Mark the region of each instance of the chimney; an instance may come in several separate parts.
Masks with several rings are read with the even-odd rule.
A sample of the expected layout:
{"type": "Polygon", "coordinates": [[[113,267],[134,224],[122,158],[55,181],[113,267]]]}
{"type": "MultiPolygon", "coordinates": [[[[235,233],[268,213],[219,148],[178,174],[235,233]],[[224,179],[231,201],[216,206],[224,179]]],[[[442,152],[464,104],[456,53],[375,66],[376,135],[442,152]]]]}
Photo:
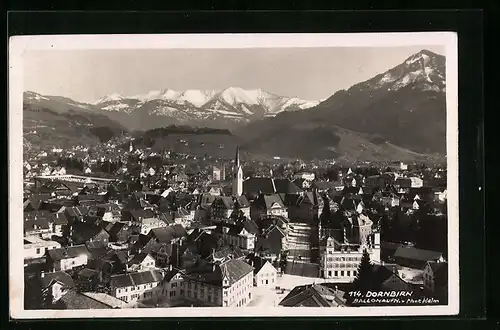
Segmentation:
{"type": "Polygon", "coordinates": [[[171,263],[169,266],[169,271],[172,271],[173,268],[171,263]]]}
{"type": "Polygon", "coordinates": [[[214,262],[212,265],[212,272],[215,272],[216,265],[214,262]]]}
{"type": "Polygon", "coordinates": [[[45,274],[43,271],[40,273],[40,277],[43,278],[44,278],[45,274]]]}

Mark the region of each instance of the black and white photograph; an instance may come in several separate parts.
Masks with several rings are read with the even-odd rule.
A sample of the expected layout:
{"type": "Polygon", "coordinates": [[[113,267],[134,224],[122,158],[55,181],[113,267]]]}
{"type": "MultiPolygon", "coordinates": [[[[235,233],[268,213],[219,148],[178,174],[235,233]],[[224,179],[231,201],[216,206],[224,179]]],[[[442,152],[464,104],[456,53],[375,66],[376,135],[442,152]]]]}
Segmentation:
{"type": "Polygon", "coordinates": [[[9,263],[11,316],[15,318],[257,316],[332,316],[449,315],[458,314],[458,106],[457,39],[454,33],[429,32],[417,33],[298,34],[108,35],[25,36],[10,38],[9,97],[9,263]]]}

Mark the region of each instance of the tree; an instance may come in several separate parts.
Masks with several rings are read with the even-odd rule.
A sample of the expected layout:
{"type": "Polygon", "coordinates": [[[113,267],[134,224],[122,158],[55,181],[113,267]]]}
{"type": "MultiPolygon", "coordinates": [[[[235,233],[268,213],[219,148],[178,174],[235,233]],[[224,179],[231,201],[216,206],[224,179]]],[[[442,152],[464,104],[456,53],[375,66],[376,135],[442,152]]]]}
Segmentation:
{"type": "Polygon", "coordinates": [[[358,267],[357,275],[353,283],[354,287],[358,290],[362,292],[366,292],[373,287],[372,277],[371,279],[372,274],[373,266],[370,260],[370,256],[366,249],[363,252],[361,261],[358,267]]]}

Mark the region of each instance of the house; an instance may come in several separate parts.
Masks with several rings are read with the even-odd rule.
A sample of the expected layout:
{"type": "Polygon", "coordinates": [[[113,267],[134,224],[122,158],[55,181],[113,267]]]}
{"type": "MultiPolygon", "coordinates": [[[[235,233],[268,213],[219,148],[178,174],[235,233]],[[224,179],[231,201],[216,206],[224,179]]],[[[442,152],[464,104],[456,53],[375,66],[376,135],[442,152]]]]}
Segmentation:
{"type": "Polygon", "coordinates": [[[211,217],[213,220],[220,221],[230,218],[234,210],[238,210],[242,212],[245,217],[250,217],[250,204],[245,196],[241,196],[233,197],[217,197],[212,203],[210,208],[211,212],[211,217]]]}
{"type": "Polygon", "coordinates": [[[183,225],[185,227],[190,227],[191,223],[194,219],[193,213],[185,208],[180,206],[181,207],[178,207],[176,212],[172,213],[174,214],[174,221],[175,223],[183,225]]]}
{"type": "Polygon", "coordinates": [[[135,302],[152,298],[157,286],[163,281],[163,272],[159,270],[148,270],[146,271],[136,272],[111,276],[110,285],[111,290],[109,294],[127,303],[135,302]]]}
{"type": "Polygon", "coordinates": [[[84,268],[77,272],[75,282],[78,291],[95,291],[98,285],[101,281],[100,273],[96,270],[89,268],[84,268]]]}
{"type": "Polygon", "coordinates": [[[156,268],[156,262],[154,258],[148,253],[142,252],[136,254],[128,261],[127,266],[127,270],[128,272],[132,272],[143,271],[156,268]]]}
{"type": "Polygon", "coordinates": [[[412,188],[418,188],[423,187],[423,181],[421,178],[417,177],[400,177],[396,179],[395,183],[396,187],[405,189],[412,188]]]}
{"type": "Polygon", "coordinates": [[[413,291],[412,286],[401,278],[397,269],[397,265],[391,264],[374,264],[372,267],[372,272],[370,278],[372,279],[371,284],[373,290],[382,291],[413,291]]]}
{"type": "Polygon", "coordinates": [[[65,214],[69,222],[83,222],[83,218],[88,214],[89,210],[89,208],[85,206],[77,206],[73,207],[68,207],[64,210],[64,214],[65,214]]]}
{"type": "Polygon", "coordinates": [[[166,300],[171,301],[175,301],[183,298],[184,293],[182,272],[178,269],[171,268],[165,270],[163,279],[161,283],[157,286],[156,295],[158,297],[164,301],[166,300]]]}
{"type": "Polygon", "coordinates": [[[34,211],[32,212],[24,212],[24,236],[31,236],[40,235],[43,237],[50,237],[52,234],[52,229],[50,225],[51,219],[52,221],[52,216],[50,212],[46,211],[34,211]]]}
{"type": "Polygon", "coordinates": [[[109,203],[107,204],[100,204],[95,207],[98,209],[98,214],[101,216],[103,221],[108,221],[113,222],[120,221],[121,219],[121,210],[119,206],[115,204],[109,203]]]}
{"type": "Polygon", "coordinates": [[[274,288],[277,283],[277,271],[271,263],[267,260],[255,255],[249,255],[245,261],[254,268],[254,286],[259,287],[265,287],[274,288]]]}
{"type": "MultiPolygon", "coordinates": [[[[214,231],[216,233],[222,237],[223,241],[227,244],[239,247],[246,250],[253,250],[255,246],[256,234],[251,232],[245,228],[245,223],[234,224],[224,223],[219,223],[214,231]]],[[[248,228],[248,224],[246,227],[248,228]]]]}
{"type": "Polygon", "coordinates": [[[46,260],[47,268],[52,271],[62,271],[71,270],[75,268],[87,265],[89,258],[89,252],[86,246],[82,244],[83,245],[78,245],[72,246],[65,248],[59,248],[55,249],[47,250],[46,255],[46,260]]]}
{"type": "Polygon", "coordinates": [[[153,229],[166,227],[169,225],[164,221],[162,220],[158,217],[153,216],[153,217],[144,218],[141,220],[142,222],[140,226],[140,233],[144,235],[146,235],[153,229]]]}
{"type": "Polygon", "coordinates": [[[51,222],[52,226],[52,231],[54,235],[59,236],[63,236],[67,231],[69,229],[68,224],[68,220],[66,216],[63,212],[59,212],[61,213],[55,213],[51,214],[52,218],[51,222]]]}
{"type": "Polygon", "coordinates": [[[288,246],[287,234],[280,226],[275,224],[271,224],[271,225],[263,230],[262,234],[258,236],[255,246],[255,250],[256,254],[264,258],[272,261],[279,260],[281,256],[282,252],[287,251],[289,247],[288,246]]]}
{"type": "Polygon", "coordinates": [[[73,244],[83,244],[91,242],[96,247],[100,246],[104,247],[108,245],[109,241],[110,235],[105,229],[97,225],[85,223],[86,222],[75,222],[70,227],[70,239],[73,244]]]}
{"type": "Polygon", "coordinates": [[[398,265],[414,269],[422,270],[426,266],[427,262],[431,261],[436,262],[443,262],[445,261],[442,253],[440,252],[419,249],[412,247],[402,246],[398,247],[394,255],[394,260],[398,265]]]}
{"type": "Polygon", "coordinates": [[[40,275],[41,291],[41,295],[42,305],[46,307],[50,307],[51,306],[72,289],[75,288],[75,284],[71,276],[67,273],[63,271],[56,271],[47,273],[43,272],[40,275]]]}
{"type": "Polygon", "coordinates": [[[443,298],[447,297],[448,291],[448,263],[444,262],[428,261],[424,269],[423,274],[424,281],[423,279],[424,288],[433,293],[436,297],[443,298]]]}
{"type": "Polygon", "coordinates": [[[35,236],[29,236],[24,238],[24,260],[36,259],[44,256],[48,250],[56,249],[61,248],[60,243],[53,241],[49,240],[45,240],[39,237],[35,236]]]}
{"type": "Polygon", "coordinates": [[[221,263],[214,263],[194,269],[189,270],[184,276],[184,297],[188,300],[195,302],[200,302],[208,306],[237,307],[241,307],[245,306],[252,300],[253,274],[253,267],[239,259],[231,259],[221,263]]]}
{"type": "Polygon", "coordinates": [[[323,198],[315,191],[308,191],[301,195],[286,195],[285,199],[285,203],[288,208],[288,215],[290,220],[303,223],[316,224],[318,221],[324,206],[323,198]]]}
{"type": "Polygon", "coordinates": [[[58,166],[53,169],[52,170],[51,175],[57,176],[66,175],[66,171],[65,167],[62,167],[58,166]]]}
{"type": "Polygon", "coordinates": [[[89,167],[87,167],[84,169],[84,173],[87,174],[91,174],[92,172],[91,168],[89,167]]]}
{"type": "Polygon", "coordinates": [[[113,222],[115,223],[110,223],[105,227],[104,228],[109,234],[109,242],[125,242],[128,240],[132,233],[131,234],[131,229],[127,224],[120,222],[113,222]]]}
{"type": "Polygon", "coordinates": [[[345,293],[343,291],[336,289],[331,289],[323,285],[317,284],[309,284],[307,285],[297,286],[286,296],[279,302],[278,306],[291,307],[346,307],[346,298],[344,298],[345,293]]]}
{"type": "Polygon", "coordinates": [[[250,208],[250,215],[252,219],[257,222],[260,219],[265,216],[273,215],[280,216],[288,217],[288,211],[279,195],[274,194],[272,195],[261,195],[256,199],[255,199],[250,208]]]}

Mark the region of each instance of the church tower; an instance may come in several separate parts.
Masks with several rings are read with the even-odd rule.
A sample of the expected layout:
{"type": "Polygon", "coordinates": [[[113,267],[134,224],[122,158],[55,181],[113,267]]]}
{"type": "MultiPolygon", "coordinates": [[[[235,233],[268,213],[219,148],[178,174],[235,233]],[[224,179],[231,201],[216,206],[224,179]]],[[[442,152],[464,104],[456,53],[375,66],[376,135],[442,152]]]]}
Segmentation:
{"type": "Polygon", "coordinates": [[[243,192],[243,173],[242,168],[240,163],[239,152],[239,146],[237,146],[236,153],[235,162],[233,172],[232,192],[233,196],[241,196],[243,192]]]}
{"type": "Polygon", "coordinates": [[[129,146],[129,151],[130,153],[133,152],[133,145],[131,140],[129,146]]]}

